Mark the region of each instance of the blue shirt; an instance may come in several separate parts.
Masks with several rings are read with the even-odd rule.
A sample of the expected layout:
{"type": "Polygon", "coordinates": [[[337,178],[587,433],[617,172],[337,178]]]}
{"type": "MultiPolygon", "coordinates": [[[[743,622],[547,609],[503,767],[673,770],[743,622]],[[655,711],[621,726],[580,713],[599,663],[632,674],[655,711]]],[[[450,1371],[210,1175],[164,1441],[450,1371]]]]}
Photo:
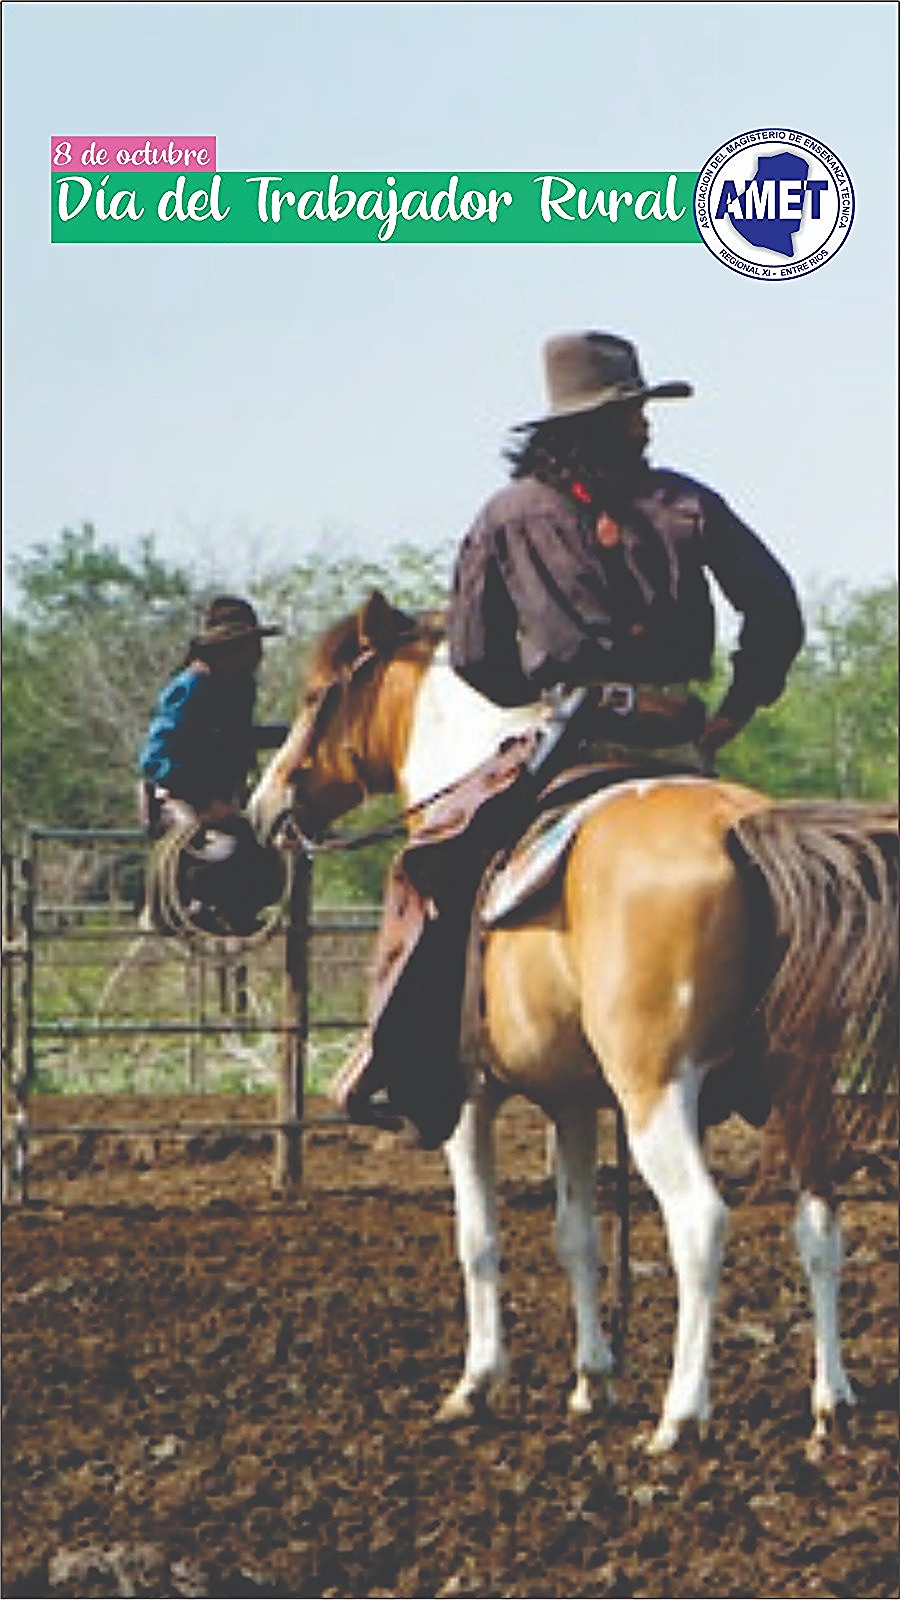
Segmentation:
{"type": "Polygon", "coordinates": [[[140,770],[145,778],[201,810],[214,798],[230,803],[240,796],[254,753],[252,723],[256,692],[255,680],[249,676],[229,681],[189,666],[179,671],[160,692],[139,758],[140,770]]]}

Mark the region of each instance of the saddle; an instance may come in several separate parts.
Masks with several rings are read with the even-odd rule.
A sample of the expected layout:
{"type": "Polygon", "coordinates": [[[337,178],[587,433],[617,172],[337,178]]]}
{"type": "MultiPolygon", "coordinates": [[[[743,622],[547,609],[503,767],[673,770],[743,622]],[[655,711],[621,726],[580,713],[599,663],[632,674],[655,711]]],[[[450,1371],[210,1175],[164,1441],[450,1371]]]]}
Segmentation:
{"type": "Polygon", "coordinates": [[[397,1130],[410,1122],[422,1148],[436,1148],[452,1134],[481,1056],[481,945],[487,921],[493,925],[551,882],[564,861],[567,847],[585,813],[611,787],[628,779],[698,772],[697,761],[622,749],[551,774],[534,766],[541,735],[533,732],[509,738],[496,754],[422,809],[417,828],[390,868],[381,928],[377,939],[367,1029],[330,1089],[333,1100],[355,1121],[397,1130]],[[533,861],[536,847],[541,863],[539,873],[521,864],[533,861]]]}

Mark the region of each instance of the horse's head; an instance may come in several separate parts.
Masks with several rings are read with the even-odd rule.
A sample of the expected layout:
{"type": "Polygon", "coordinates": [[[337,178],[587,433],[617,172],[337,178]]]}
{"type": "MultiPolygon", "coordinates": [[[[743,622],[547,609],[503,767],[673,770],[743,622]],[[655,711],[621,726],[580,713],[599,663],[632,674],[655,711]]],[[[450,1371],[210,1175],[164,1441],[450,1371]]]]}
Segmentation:
{"type": "Polygon", "coordinates": [[[321,835],[332,821],[352,809],[369,795],[393,790],[408,735],[414,686],[430,649],[416,621],[390,604],[379,591],[374,591],[358,611],[335,624],[316,643],[299,713],[285,742],[272,759],[250,799],[248,811],[258,838],[287,847],[321,835]],[[406,672],[388,672],[394,664],[405,666],[406,672]]]}

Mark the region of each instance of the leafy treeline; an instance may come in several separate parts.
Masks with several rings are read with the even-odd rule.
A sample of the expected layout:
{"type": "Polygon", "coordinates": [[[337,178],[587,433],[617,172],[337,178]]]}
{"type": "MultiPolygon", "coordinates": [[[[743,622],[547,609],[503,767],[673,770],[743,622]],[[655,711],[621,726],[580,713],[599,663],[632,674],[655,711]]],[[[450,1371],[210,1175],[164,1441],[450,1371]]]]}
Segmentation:
{"type": "MultiPolygon", "coordinates": [[[[13,567],[20,598],[15,614],[3,618],[3,836],[9,845],[28,822],[75,827],[131,826],[136,820],[136,757],[156,691],[180,662],[210,591],[191,569],[163,562],[150,538],[131,557],[100,541],[90,524],[37,548],[13,567]]],[[[897,713],[897,585],[852,591],[840,588],[806,604],[809,641],[793,669],[787,691],[776,706],[760,713],[720,759],[723,773],[780,796],[889,797],[896,789],[897,713]]],[[[396,603],[414,611],[440,605],[445,599],[452,552],[396,546],[378,563],[339,555],[307,561],[271,573],[255,584],[250,597],[264,617],[281,625],[285,636],[268,642],[261,680],[260,717],[288,721],[296,705],[298,680],[311,643],[324,626],[355,606],[377,585],[396,603]]],[[[363,900],[379,898],[384,852],[375,861],[362,851],[334,866],[341,891],[363,900]]],[[[716,677],[724,682],[728,662],[720,662],[716,677]]]]}

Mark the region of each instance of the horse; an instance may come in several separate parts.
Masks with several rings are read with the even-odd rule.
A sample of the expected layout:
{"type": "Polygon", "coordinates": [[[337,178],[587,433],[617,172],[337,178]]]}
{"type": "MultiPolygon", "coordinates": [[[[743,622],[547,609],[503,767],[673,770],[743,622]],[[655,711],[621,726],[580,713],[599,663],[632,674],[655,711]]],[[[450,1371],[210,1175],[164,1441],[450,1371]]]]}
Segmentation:
{"type": "MultiPolygon", "coordinates": [[[[814,1328],[811,1450],[824,1452],[855,1397],[840,1351],[838,1301],[842,1248],[833,1182],[841,1146],[838,1096],[847,1067],[877,1098],[895,1089],[897,937],[896,813],[887,807],[843,802],[779,803],[740,784],[697,775],[635,779],[612,786],[584,817],[570,845],[557,890],[487,934],[483,955],[483,1000],[488,1054],[444,1148],[454,1190],[457,1250],[464,1282],[467,1330],[463,1373],[437,1412],[444,1424],[475,1420],[490,1410],[509,1372],[501,1316],[492,1124],[506,1098],[520,1094],[542,1109],[556,1130],[556,1252],[568,1277],[575,1318],[574,1382],[567,1403],[573,1416],[589,1415],[612,1399],[613,1352],[599,1317],[597,1228],[594,1216],[598,1109],[621,1107],[632,1159],[661,1209],[677,1286],[678,1306],[671,1368],[658,1423],[645,1443],[651,1454],[673,1450],[686,1430],[706,1431],[710,1420],[709,1366],[727,1213],[704,1158],[702,1126],[736,1111],[761,1126],[775,1110],[798,1190],[793,1231],[809,1286],[814,1328]]],[[[371,794],[396,792],[413,829],[421,802],[474,766],[506,737],[540,722],[546,707],[498,709],[454,674],[438,629],[415,626],[375,591],[357,612],[333,625],[317,643],[296,722],[260,779],[247,808],[259,839],[289,841],[291,827],[313,838],[371,794]]]]}

